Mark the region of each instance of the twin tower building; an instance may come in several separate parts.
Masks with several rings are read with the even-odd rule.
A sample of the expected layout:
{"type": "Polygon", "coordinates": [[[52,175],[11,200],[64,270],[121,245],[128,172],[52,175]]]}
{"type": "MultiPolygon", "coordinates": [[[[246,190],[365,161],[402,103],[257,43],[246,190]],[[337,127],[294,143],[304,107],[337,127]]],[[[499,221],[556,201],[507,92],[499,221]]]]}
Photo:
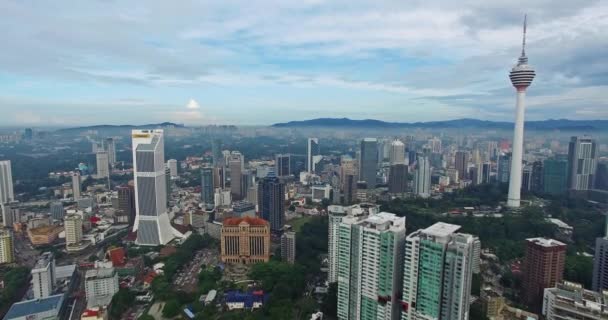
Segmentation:
{"type": "Polygon", "coordinates": [[[389,320],[438,319],[445,320],[468,319],[472,274],[478,272],[480,244],[479,239],[471,235],[458,232],[460,226],[444,223],[437,223],[425,229],[417,230],[406,237],[406,219],[391,213],[379,212],[378,206],[361,204],[349,207],[329,206],[329,281],[338,283],[337,303],[338,320],[351,320],[382,319],[389,320]]]}

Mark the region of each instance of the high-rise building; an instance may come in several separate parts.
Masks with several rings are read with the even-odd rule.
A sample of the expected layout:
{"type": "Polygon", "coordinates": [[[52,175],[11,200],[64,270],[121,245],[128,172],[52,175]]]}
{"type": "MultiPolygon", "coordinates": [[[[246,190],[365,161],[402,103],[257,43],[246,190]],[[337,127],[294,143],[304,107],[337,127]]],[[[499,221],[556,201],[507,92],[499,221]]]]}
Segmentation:
{"type": "Polygon", "coordinates": [[[14,223],[18,221],[18,217],[16,217],[17,212],[18,214],[18,209],[12,207],[10,204],[6,203],[0,203],[0,211],[2,219],[2,226],[9,228],[12,228],[14,223]]]}
{"type": "Polygon", "coordinates": [[[414,177],[414,192],[417,196],[425,198],[431,196],[431,173],[430,162],[427,155],[419,154],[417,158],[417,168],[414,177]]]}
{"type": "Polygon", "coordinates": [[[113,138],[107,138],[105,141],[105,149],[108,154],[108,156],[109,164],[113,166],[113,165],[117,163],[115,142],[113,138]]]}
{"type": "Polygon", "coordinates": [[[315,169],[314,160],[313,158],[318,155],[320,155],[320,150],[319,139],[317,138],[308,138],[307,143],[307,152],[306,169],[309,173],[313,173],[315,169]]]}
{"type": "Polygon", "coordinates": [[[545,159],[543,163],[543,191],[546,193],[556,195],[562,194],[566,192],[568,188],[568,160],[557,157],[555,158],[545,159]]]}
{"type": "Polygon", "coordinates": [[[39,256],[34,267],[31,271],[32,279],[32,286],[34,295],[34,299],[42,299],[48,297],[53,294],[53,291],[56,283],[55,262],[54,255],[50,252],[45,252],[39,256]]]}
{"type": "Polygon", "coordinates": [[[608,318],[608,295],[606,291],[602,292],[587,290],[580,284],[566,281],[562,281],[555,286],[544,291],[544,295],[542,312],[544,319],[551,320],[577,319],[586,320],[602,320],[608,318]]]}
{"type": "Polygon", "coordinates": [[[523,191],[531,191],[532,177],[532,166],[530,165],[524,165],[522,170],[522,174],[521,187],[523,191]]]}
{"type": "Polygon", "coordinates": [[[594,188],[595,177],[597,161],[597,153],[595,140],[589,137],[572,137],[569,144],[568,161],[568,187],[570,190],[581,191],[592,189],[594,188]]]}
{"type": "Polygon", "coordinates": [[[230,176],[230,180],[231,192],[233,200],[242,200],[244,195],[244,191],[242,189],[243,185],[242,184],[243,158],[242,154],[237,152],[233,152],[230,157],[229,162],[230,176]]]}
{"type": "Polygon", "coordinates": [[[83,236],[83,221],[81,216],[77,214],[71,214],[65,217],[64,225],[66,246],[69,248],[72,245],[78,245],[81,243],[83,236]]]}
{"type": "Polygon", "coordinates": [[[269,261],[270,253],[270,230],[268,222],[260,218],[245,217],[243,218],[229,218],[224,220],[221,230],[221,261],[225,263],[232,263],[251,264],[269,261]]]}
{"type": "Polygon", "coordinates": [[[357,192],[357,177],[353,174],[348,173],[350,174],[346,174],[344,179],[343,186],[343,203],[348,205],[353,203],[355,199],[355,196],[357,192]]]}
{"type": "Polygon", "coordinates": [[[359,167],[359,180],[366,182],[368,189],[374,189],[376,186],[377,168],[378,164],[377,149],[377,139],[373,138],[365,138],[360,142],[359,167]]]}
{"type": "Polygon", "coordinates": [[[167,167],[169,168],[170,178],[177,178],[178,176],[178,164],[176,159],[169,159],[167,162],[167,167]]]}
{"type": "Polygon", "coordinates": [[[503,183],[508,183],[510,178],[511,162],[511,153],[507,153],[499,156],[498,161],[497,177],[497,181],[503,183]]]}
{"type": "Polygon", "coordinates": [[[127,223],[132,226],[134,223],[136,213],[135,202],[135,193],[134,186],[129,184],[117,187],[118,199],[118,209],[116,214],[117,216],[118,223],[127,223]]]}
{"type": "Polygon", "coordinates": [[[11,160],[4,160],[0,162],[0,203],[9,203],[14,201],[13,181],[12,177],[11,160]]]}
{"type": "Polygon", "coordinates": [[[222,153],[222,141],[219,139],[214,139],[212,142],[212,159],[214,167],[220,166],[224,166],[224,161],[222,153]]]}
{"type": "Polygon", "coordinates": [[[81,176],[80,172],[77,171],[72,174],[72,187],[74,201],[80,199],[81,195],[81,176]]]}
{"type": "Polygon", "coordinates": [[[402,163],[400,164],[392,164],[389,169],[388,188],[388,192],[394,194],[402,194],[406,192],[407,188],[407,184],[408,166],[402,163]]]}
{"type": "Polygon", "coordinates": [[[442,140],[436,137],[432,137],[434,138],[429,139],[427,143],[427,144],[429,148],[432,153],[441,153],[442,151],[442,140]]]}
{"type": "Polygon", "coordinates": [[[512,148],[512,153],[509,186],[507,201],[507,206],[513,208],[518,208],[520,204],[523,153],[524,125],[525,104],[526,90],[533,80],[535,76],[535,72],[532,66],[528,65],[528,59],[525,52],[526,21],[524,18],[523,36],[522,51],[517,64],[512,69],[509,76],[512,84],[517,90],[517,98],[515,124],[512,148]]]}
{"type": "Polygon", "coordinates": [[[542,306],[543,293],[546,288],[552,288],[562,280],[565,265],[566,249],[566,245],[556,240],[544,238],[531,238],[526,240],[525,255],[523,265],[522,297],[524,302],[534,311],[539,311],[542,306]]]}
{"type": "Polygon", "coordinates": [[[460,179],[467,179],[468,175],[468,153],[464,151],[457,151],[455,154],[455,168],[458,172],[458,175],[460,179]]]}
{"type": "Polygon", "coordinates": [[[285,231],[281,237],[281,254],[282,260],[292,264],[295,263],[296,255],[296,232],[292,231],[285,231]]]}
{"type": "Polygon", "coordinates": [[[85,274],[85,291],[88,307],[94,307],[103,306],[105,303],[110,302],[114,294],[118,292],[119,288],[119,282],[118,275],[114,267],[109,268],[99,268],[87,270],[85,274]]]}
{"type": "Polygon", "coordinates": [[[393,320],[398,319],[400,307],[398,300],[401,294],[401,284],[403,267],[405,228],[406,222],[404,217],[398,217],[392,213],[382,212],[363,219],[347,216],[343,218],[339,226],[338,234],[337,273],[338,291],[337,316],[338,320],[359,319],[376,319],[393,320]]]}
{"type": "Polygon", "coordinates": [[[486,162],[481,165],[481,183],[490,183],[491,181],[491,163],[487,162],[486,162]]]}
{"type": "Polygon", "coordinates": [[[201,200],[204,205],[208,208],[212,208],[214,205],[214,195],[213,172],[213,167],[204,167],[201,171],[201,200]]]}
{"type": "Polygon", "coordinates": [[[403,272],[403,288],[401,306],[401,320],[428,319],[448,319],[453,320],[468,319],[469,315],[470,294],[474,259],[475,243],[477,239],[471,235],[457,232],[461,226],[439,222],[427,228],[416,231],[407,236],[405,243],[405,252],[403,272]]]}
{"type": "Polygon", "coordinates": [[[109,164],[109,160],[107,151],[99,150],[98,150],[96,154],[97,179],[108,178],[110,174],[109,164]]]}
{"type": "Polygon", "coordinates": [[[32,128],[26,128],[24,131],[24,139],[28,140],[32,140],[33,136],[33,132],[32,128]]]}
{"type": "Polygon", "coordinates": [[[343,218],[348,216],[352,219],[363,219],[370,215],[373,215],[379,213],[379,206],[370,204],[359,204],[355,205],[349,206],[329,205],[328,209],[329,222],[328,223],[328,264],[329,268],[328,275],[328,281],[332,283],[337,281],[337,274],[338,252],[339,228],[343,218]]]}
{"type": "Polygon", "coordinates": [[[225,180],[226,182],[225,175],[225,167],[221,166],[215,166],[213,170],[213,183],[214,189],[219,188],[224,189],[225,187],[225,180]]]}
{"type": "Polygon", "coordinates": [[[171,225],[167,211],[167,187],[164,156],[164,139],[163,130],[157,129],[155,130],[132,130],[132,144],[134,168],[135,198],[136,217],[133,229],[137,234],[136,243],[140,245],[165,245],[174,238],[173,229],[171,225]]]}
{"type": "Polygon", "coordinates": [[[531,179],[530,186],[530,190],[536,192],[542,192],[543,188],[543,162],[539,160],[533,162],[532,165],[531,179]]]}
{"type": "Polygon", "coordinates": [[[395,140],[391,143],[390,147],[389,158],[390,165],[399,164],[405,164],[405,144],[399,140],[395,140]]]}
{"type": "Polygon", "coordinates": [[[51,217],[56,220],[62,220],[64,216],[64,212],[63,203],[60,201],[55,201],[50,203],[50,209],[51,217]]]}
{"type": "Polygon", "coordinates": [[[275,157],[275,171],[277,176],[281,177],[285,177],[291,175],[291,158],[290,154],[277,154],[275,157]]]}
{"type": "Polygon", "coordinates": [[[608,215],[606,215],[605,226],[605,232],[604,237],[596,238],[594,260],[593,258],[594,264],[592,282],[592,289],[595,291],[600,292],[603,290],[608,290],[608,215]]]}
{"type": "Polygon", "coordinates": [[[284,216],[285,212],[285,186],[273,173],[259,181],[258,185],[258,209],[262,218],[270,223],[270,230],[274,232],[278,232],[282,230],[285,218],[284,216]]]}
{"type": "Polygon", "coordinates": [[[608,190],[608,162],[598,162],[597,164],[595,182],[595,188],[597,189],[604,190],[608,190]]]}
{"type": "Polygon", "coordinates": [[[14,260],[14,248],[13,235],[11,229],[0,229],[0,264],[8,263],[12,263],[14,260]]]}

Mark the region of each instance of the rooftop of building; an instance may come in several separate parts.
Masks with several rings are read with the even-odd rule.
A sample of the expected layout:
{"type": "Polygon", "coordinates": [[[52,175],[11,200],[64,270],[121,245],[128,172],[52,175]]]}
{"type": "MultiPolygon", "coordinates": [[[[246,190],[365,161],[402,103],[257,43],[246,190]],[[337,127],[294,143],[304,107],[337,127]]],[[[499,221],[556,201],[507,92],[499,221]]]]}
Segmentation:
{"type": "Polygon", "coordinates": [[[380,230],[384,230],[388,227],[399,227],[403,226],[405,229],[405,217],[400,217],[392,213],[385,212],[381,212],[376,214],[372,215],[361,221],[361,224],[366,227],[380,230]]]}
{"type": "Polygon", "coordinates": [[[438,222],[427,228],[423,230],[424,233],[431,236],[440,237],[445,237],[450,235],[458,231],[461,227],[462,226],[442,222],[438,222]]]}
{"type": "Polygon", "coordinates": [[[601,293],[585,289],[581,284],[565,281],[563,281],[554,288],[548,289],[559,297],[562,302],[569,303],[581,307],[597,311],[603,311],[604,314],[608,313],[608,291],[604,291],[601,293]]]}
{"type": "Polygon", "coordinates": [[[29,300],[24,301],[13,304],[5,316],[3,320],[8,320],[15,319],[24,318],[28,316],[44,312],[55,311],[58,313],[63,303],[64,298],[64,294],[58,294],[41,299],[37,299],[29,300]]]}
{"type": "Polygon", "coordinates": [[[44,252],[39,256],[33,269],[42,269],[47,267],[52,259],[54,258],[53,254],[50,252],[44,252]]]}
{"type": "Polygon", "coordinates": [[[59,279],[71,278],[74,274],[76,269],[76,264],[71,264],[73,265],[57,266],[56,265],[55,272],[56,278],[59,279]]]}
{"type": "Polygon", "coordinates": [[[33,235],[46,235],[52,232],[55,232],[62,228],[61,226],[51,225],[45,225],[47,226],[42,226],[34,228],[28,229],[28,232],[32,234],[33,235]]]}
{"type": "Polygon", "coordinates": [[[244,222],[252,226],[267,226],[268,222],[265,220],[261,218],[255,217],[232,217],[234,218],[229,218],[224,220],[223,223],[224,226],[237,226],[244,222]]]}
{"type": "Polygon", "coordinates": [[[556,240],[548,238],[536,237],[538,238],[529,238],[525,240],[532,243],[534,243],[541,246],[550,248],[551,247],[566,246],[566,244],[556,240]]]}
{"type": "Polygon", "coordinates": [[[87,280],[101,279],[113,277],[115,274],[115,269],[113,268],[96,268],[98,269],[93,269],[86,271],[85,278],[87,280]]]}

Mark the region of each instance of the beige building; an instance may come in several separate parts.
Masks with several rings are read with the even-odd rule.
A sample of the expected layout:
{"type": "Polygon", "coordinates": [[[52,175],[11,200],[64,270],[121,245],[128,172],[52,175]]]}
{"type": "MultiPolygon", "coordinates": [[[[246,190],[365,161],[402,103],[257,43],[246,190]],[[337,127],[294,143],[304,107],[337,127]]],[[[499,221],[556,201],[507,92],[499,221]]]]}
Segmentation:
{"type": "Polygon", "coordinates": [[[64,224],[65,231],[66,247],[68,251],[72,251],[74,246],[78,247],[82,241],[83,235],[83,220],[78,214],[72,214],[65,217],[64,224]]]}
{"type": "Polygon", "coordinates": [[[508,305],[504,297],[500,296],[493,292],[486,292],[486,315],[488,319],[493,320],[537,320],[539,319],[538,315],[524,310],[513,307],[508,305]]]}
{"type": "Polygon", "coordinates": [[[14,251],[13,236],[11,231],[7,229],[0,229],[0,264],[8,263],[12,263],[14,260],[14,251]]]}
{"type": "Polygon", "coordinates": [[[251,264],[261,262],[268,262],[270,255],[270,230],[269,223],[261,218],[248,217],[242,218],[227,218],[223,223],[221,233],[221,261],[227,263],[234,263],[251,264]]]}
{"type": "Polygon", "coordinates": [[[40,246],[52,244],[58,237],[61,232],[63,231],[63,227],[51,225],[44,226],[28,229],[28,236],[33,246],[40,246]]]}

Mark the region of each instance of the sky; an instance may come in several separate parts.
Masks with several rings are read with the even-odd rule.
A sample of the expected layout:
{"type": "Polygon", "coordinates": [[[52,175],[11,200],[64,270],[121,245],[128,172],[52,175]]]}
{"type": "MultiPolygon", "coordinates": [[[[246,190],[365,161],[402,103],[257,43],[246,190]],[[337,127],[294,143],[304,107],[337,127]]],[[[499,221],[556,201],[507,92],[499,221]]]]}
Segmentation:
{"type": "Polygon", "coordinates": [[[514,118],[515,94],[507,75],[521,53],[523,15],[528,13],[528,32],[526,52],[538,75],[528,90],[526,119],[608,119],[608,1],[582,0],[491,0],[326,1],[314,0],[284,1],[187,1],[52,1],[0,0],[0,126],[63,126],[101,124],[139,124],[169,121],[191,125],[225,124],[258,125],[323,117],[369,118],[402,122],[443,120],[463,118],[510,121],[514,118]]]}

